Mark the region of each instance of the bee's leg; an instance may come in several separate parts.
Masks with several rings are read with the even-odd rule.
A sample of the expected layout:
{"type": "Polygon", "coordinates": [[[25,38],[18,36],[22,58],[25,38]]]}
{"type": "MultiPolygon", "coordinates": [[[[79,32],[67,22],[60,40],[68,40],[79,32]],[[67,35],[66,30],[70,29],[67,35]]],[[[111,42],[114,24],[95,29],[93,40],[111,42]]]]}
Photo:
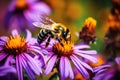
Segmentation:
{"type": "Polygon", "coordinates": [[[68,40],[66,38],[69,32],[69,28],[68,30],[67,28],[66,33],[64,38],[66,42],[68,40]]]}
{"type": "Polygon", "coordinates": [[[46,44],[45,48],[46,47],[48,47],[51,37],[52,36],[48,37],[46,44]]]}
{"type": "Polygon", "coordinates": [[[63,42],[62,44],[62,39],[60,38],[58,38],[58,40],[62,47],[63,46],[64,48],[63,42]]]}

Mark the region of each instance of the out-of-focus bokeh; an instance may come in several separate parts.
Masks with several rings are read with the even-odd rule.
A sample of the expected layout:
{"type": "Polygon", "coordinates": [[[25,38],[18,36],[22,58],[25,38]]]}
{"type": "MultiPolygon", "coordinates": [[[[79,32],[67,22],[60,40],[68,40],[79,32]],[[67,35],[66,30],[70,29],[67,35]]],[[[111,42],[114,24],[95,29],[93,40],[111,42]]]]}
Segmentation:
{"type": "MultiPolygon", "coordinates": [[[[92,17],[97,21],[96,28],[96,44],[91,44],[92,48],[97,50],[100,54],[101,52],[102,54],[103,50],[104,37],[107,31],[109,26],[108,19],[109,16],[111,12],[112,6],[112,1],[110,0],[37,0],[39,1],[35,0],[38,2],[44,2],[49,7],[51,11],[49,15],[47,16],[49,17],[56,22],[62,23],[64,24],[69,28],[72,35],[72,41],[76,43],[77,43],[78,39],[79,39],[77,35],[82,28],[84,24],[84,22],[88,17],[92,17]]],[[[17,1],[15,0],[1,0],[0,3],[0,36],[2,35],[6,35],[10,34],[10,29],[6,29],[4,24],[6,13],[9,8],[9,6],[12,1],[17,1]]],[[[39,29],[37,28],[33,29],[30,29],[31,31],[34,35],[36,37],[39,31],[39,29]]],[[[28,27],[24,28],[27,29],[28,29],[28,27]]]]}

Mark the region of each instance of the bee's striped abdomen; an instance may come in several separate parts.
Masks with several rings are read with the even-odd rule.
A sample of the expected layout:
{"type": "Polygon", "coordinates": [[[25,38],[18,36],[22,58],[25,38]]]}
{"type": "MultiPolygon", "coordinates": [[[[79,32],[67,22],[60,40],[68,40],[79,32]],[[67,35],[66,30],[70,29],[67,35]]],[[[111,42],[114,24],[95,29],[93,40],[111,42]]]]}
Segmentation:
{"type": "Polygon", "coordinates": [[[48,36],[49,32],[49,31],[44,29],[41,29],[38,35],[38,36],[37,40],[40,45],[48,36]]]}

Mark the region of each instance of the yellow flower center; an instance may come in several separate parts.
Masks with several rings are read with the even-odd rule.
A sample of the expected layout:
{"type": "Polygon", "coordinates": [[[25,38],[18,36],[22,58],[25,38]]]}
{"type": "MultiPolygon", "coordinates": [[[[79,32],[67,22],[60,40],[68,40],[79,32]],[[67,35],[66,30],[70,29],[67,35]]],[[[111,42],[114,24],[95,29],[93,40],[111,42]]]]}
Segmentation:
{"type": "Polygon", "coordinates": [[[11,54],[20,54],[22,52],[26,51],[27,44],[25,39],[20,37],[20,35],[16,35],[12,37],[11,35],[6,41],[6,43],[4,47],[4,51],[11,54]]]}
{"type": "Polygon", "coordinates": [[[16,0],[16,3],[17,7],[22,8],[26,6],[27,2],[26,0],[16,0]]]}
{"type": "Polygon", "coordinates": [[[69,41],[62,41],[63,47],[59,42],[54,44],[53,47],[53,52],[59,56],[68,56],[72,54],[73,52],[73,43],[72,43],[69,41]]]}

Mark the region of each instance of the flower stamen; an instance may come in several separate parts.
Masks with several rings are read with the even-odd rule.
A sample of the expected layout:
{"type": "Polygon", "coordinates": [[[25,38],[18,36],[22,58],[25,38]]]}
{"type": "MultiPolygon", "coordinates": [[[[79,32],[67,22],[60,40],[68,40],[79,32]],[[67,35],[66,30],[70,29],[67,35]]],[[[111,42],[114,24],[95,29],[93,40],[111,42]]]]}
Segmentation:
{"type": "Polygon", "coordinates": [[[6,43],[4,47],[4,51],[8,53],[17,54],[18,54],[26,50],[27,45],[25,39],[20,37],[20,35],[16,35],[14,36],[10,36],[6,41],[6,43]]]}
{"type": "Polygon", "coordinates": [[[73,45],[74,44],[69,41],[62,41],[62,44],[65,46],[62,46],[59,42],[54,44],[53,47],[53,52],[58,55],[61,56],[68,56],[72,54],[73,52],[73,46],[72,48],[73,45]]]}

